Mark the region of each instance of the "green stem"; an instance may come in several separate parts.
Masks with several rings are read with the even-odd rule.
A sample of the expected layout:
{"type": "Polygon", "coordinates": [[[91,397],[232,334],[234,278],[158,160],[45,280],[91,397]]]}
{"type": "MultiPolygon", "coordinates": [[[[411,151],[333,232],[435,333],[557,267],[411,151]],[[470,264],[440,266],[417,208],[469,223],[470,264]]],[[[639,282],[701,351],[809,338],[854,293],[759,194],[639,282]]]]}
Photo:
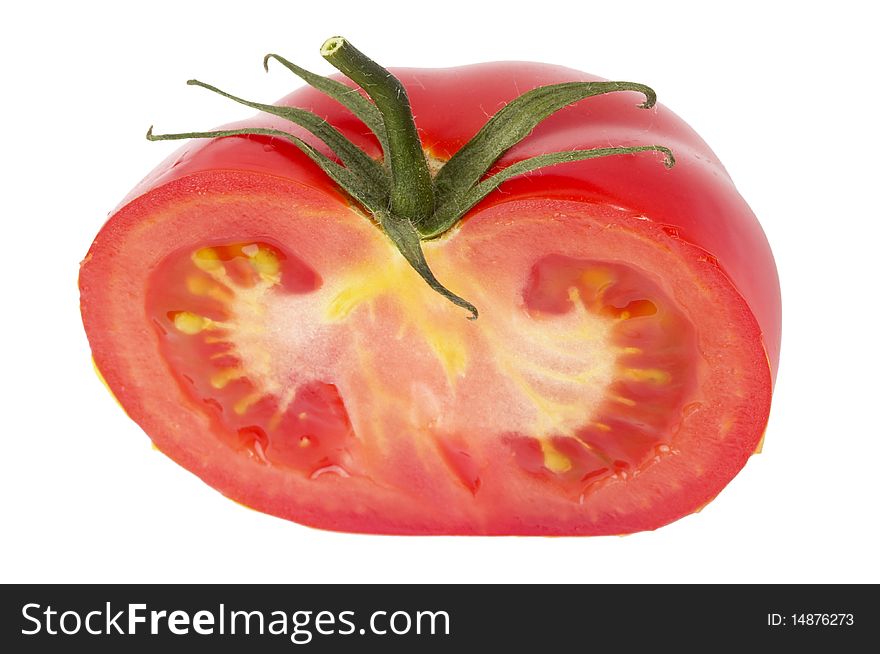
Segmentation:
{"type": "Polygon", "coordinates": [[[374,102],[382,116],[387,134],[388,150],[385,154],[391,170],[391,215],[418,223],[431,217],[434,210],[434,195],[433,184],[415,124],[407,93],[399,80],[388,71],[374,62],[341,37],[334,37],[327,40],[321,48],[321,54],[331,64],[363,88],[374,102]]]}

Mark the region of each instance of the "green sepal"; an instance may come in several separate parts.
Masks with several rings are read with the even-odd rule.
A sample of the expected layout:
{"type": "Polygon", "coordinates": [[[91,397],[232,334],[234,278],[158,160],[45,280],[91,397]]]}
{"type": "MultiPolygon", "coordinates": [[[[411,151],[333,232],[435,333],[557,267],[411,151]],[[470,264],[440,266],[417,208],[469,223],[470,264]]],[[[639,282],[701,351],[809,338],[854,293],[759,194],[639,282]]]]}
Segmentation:
{"type": "Polygon", "coordinates": [[[506,180],[525,173],[559,164],[616,155],[633,154],[649,151],[661,152],[664,156],[664,165],[671,169],[675,163],[672,151],[662,145],[641,146],[576,150],[540,155],[522,160],[510,165],[475,185],[464,194],[457,197],[454,203],[450,202],[438,209],[434,216],[434,231],[420,230],[422,238],[428,239],[437,237],[455,225],[463,215],[506,180]]]}
{"type": "Polygon", "coordinates": [[[436,234],[440,228],[440,223],[448,223],[448,215],[460,208],[459,217],[466,211],[464,198],[504,153],[529,135],[538,124],[561,109],[586,98],[618,91],[635,91],[645,95],[645,101],[637,106],[650,109],[656,102],[656,94],[651,88],[641,84],[626,82],[566,82],[535,88],[514,99],[493,115],[474,137],[451,157],[441,168],[434,180],[436,211],[430,220],[418,223],[421,234],[436,234]]]}
{"type": "Polygon", "coordinates": [[[270,59],[276,60],[311,86],[344,106],[371,130],[378,140],[383,152],[388,152],[388,143],[385,125],[381,115],[376,106],[361,95],[359,91],[333,79],[316,74],[302,68],[279,55],[270,53],[264,57],[264,68],[268,73],[268,63],[270,59]]]}
{"type": "Polygon", "coordinates": [[[234,136],[261,135],[281,138],[289,141],[305,154],[342,188],[374,215],[383,209],[385,197],[370,186],[354,172],[334,161],[301,139],[289,133],[280,130],[264,128],[247,128],[198,132],[163,134],[153,134],[151,125],[145,137],[151,141],[181,140],[190,139],[207,139],[234,136]]]}
{"type": "Polygon", "coordinates": [[[187,81],[188,85],[199,86],[245,106],[280,117],[306,129],[324,142],[339,158],[347,168],[364,179],[369,184],[375,188],[377,193],[387,192],[389,179],[381,166],[324,119],[309,111],[295,107],[279,106],[250,101],[228,93],[207,83],[193,79],[187,81]]]}

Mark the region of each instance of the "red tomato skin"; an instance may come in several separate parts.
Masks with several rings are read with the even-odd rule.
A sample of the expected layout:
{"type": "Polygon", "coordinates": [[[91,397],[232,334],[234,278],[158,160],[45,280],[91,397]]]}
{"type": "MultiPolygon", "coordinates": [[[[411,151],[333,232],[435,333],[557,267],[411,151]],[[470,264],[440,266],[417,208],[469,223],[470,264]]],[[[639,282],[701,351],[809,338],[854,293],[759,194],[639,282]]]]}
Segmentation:
{"type": "MultiPolygon", "coordinates": [[[[550,152],[608,146],[663,145],[673,150],[677,164],[670,171],[660,164],[659,155],[620,156],[563,164],[506,182],[480,204],[480,208],[525,197],[550,197],[606,204],[662,225],[666,233],[706,251],[706,264],[719,267],[746,301],[761,329],[774,381],[778,370],[781,330],[781,295],[775,262],[763,229],[715,154],[695,131],[670,110],[660,104],[649,110],[639,109],[640,93],[620,92],[586,99],[548,118],[498,162],[498,168],[531,156],[550,152]]],[[[560,66],[526,62],[494,62],[447,69],[391,69],[406,87],[424,147],[441,160],[450,157],[476,133],[490,116],[520,94],[538,86],[569,81],[598,81],[602,78],[560,66]]],[[[196,172],[218,170],[252,171],[287,178],[337,196],[336,186],[294,146],[274,138],[250,137],[190,142],[155,169],[126,197],[124,203],[159,186],[196,172]]],[[[326,119],[371,155],[380,155],[379,145],[363,124],[334,101],[306,85],[276,103],[309,109],[326,119]]],[[[330,155],[326,147],[307,132],[278,117],[260,114],[232,126],[276,127],[298,135],[330,155]]]]}

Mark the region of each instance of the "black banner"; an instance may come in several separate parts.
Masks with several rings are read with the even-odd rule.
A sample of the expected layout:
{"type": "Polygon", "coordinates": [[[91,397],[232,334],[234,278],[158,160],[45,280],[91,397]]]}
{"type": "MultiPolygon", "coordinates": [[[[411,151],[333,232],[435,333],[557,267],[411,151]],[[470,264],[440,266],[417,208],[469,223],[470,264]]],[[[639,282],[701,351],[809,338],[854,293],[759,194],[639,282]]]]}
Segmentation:
{"type": "Polygon", "coordinates": [[[451,585],[130,585],[3,585],[0,641],[6,651],[65,651],[78,646],[89,652],[118,652],[129,646],[146,646],[164,652],[193,651],[193,647],[209,647],[211,652],[357,651],[366,647],[370,651],[471,651],[491,643],[491,650],[508,646],[515,651],[548,651],[562,647],[586,651],[597,646],[621,648],[668,646],[680,651],[710,651],[738,646],[827,646],[854,651],[880,636],[876,586],[808,585],[770,586],[740,585],[515,585],[475,586],[451,585]]]}

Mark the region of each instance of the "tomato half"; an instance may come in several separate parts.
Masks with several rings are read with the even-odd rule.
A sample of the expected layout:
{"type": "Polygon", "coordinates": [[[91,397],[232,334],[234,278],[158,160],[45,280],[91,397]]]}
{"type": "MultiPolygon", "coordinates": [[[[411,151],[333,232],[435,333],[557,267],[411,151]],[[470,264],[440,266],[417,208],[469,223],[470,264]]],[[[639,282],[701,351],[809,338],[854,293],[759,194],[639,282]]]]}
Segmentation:
{"type": "MultiPolygon", "coordinates": [[[[666,171],[652,154],[567,163],[503,183],[449,232],[423,244],[426,259],[440,280],[481,309],[474,322],[430,289],[383,233],[308,158],[287,142],[261,135],[190,142],[143,181],[103,227],[81,267],[82,316],[97,366],[119,402],[162,451],[227,496],[258,510],[317,527],[363,532],[422,534],[618,534],[656,528],[701,508],[728,483],[758,446],[767,420],[779,350],[780,300],[774,261],[760,227],[713,153],[693,131],[665,107],[635,112],[634,93],[599,96],[556,112],[496,163],[496,170],[533,155],[576,148],[663,143],[675,151],[677,166],[666,171]]],[[[425,151],[434,161],[445,161],[473,136],[491,113],[530,88],[566,81],[599,79],[568,69],[538,64],[494,63],[447,70],[394,70],[408,91],[425,151]]],[[[312,110],[375,158],[381,154],[377,141],[350,112],[308,87],[279,102],[312,110]]],[[[243,125],[281,128],[282,120],[261,114],[243,125]]],[[[307,132],[283,127],[323,149],[307,132]]]]}

